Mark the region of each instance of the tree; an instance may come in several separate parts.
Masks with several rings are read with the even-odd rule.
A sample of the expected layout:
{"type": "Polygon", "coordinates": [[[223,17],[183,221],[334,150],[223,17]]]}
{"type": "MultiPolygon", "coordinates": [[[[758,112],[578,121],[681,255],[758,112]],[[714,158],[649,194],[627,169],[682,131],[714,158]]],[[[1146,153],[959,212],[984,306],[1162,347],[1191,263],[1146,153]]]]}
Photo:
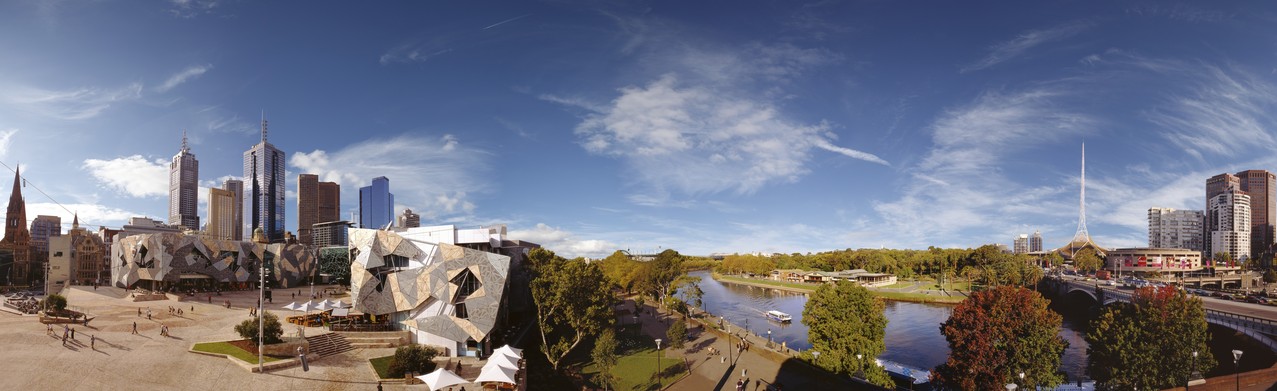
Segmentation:
{"type": "Polygon", "coordinates": [[[1055,252],[1052,252],[1047,255],[1047,261],[1051,267],[1058,267],[1064,265],[1064,258],[1059,254],[1055,252]]]}
{"type": "Polygon", "coordinates": [[[557,371],[561,362],[586,337],[595,335],[614,322],[612,307],[615,300],[606,279],[598,266],[580,259],[566,260],[550,251],[538,248],[529,252],[528,257],[535,276],[531,282],[531,290],[536,309],[536,316],[542,341],[542,351],[550,362],[553,369],[557,371]]]}
{"type": "Polygon", "coordinates": [[[1104,267],[1103,260],[1090,248],[1085,248],[1076,253],[1073,259],[1075,267],[1080,270],[1089,271],[1094,271],[1104,267]]]}
{"type": "Polygon", "coordinates": [[[644,266],[647,272],[645,276],[647,280],[646,286],[651,290],[653,295],[658,297],[658,303],[663,303],[663,298],[671,295],[676,289],[681,276],[685,275],[682,265],[684,257],[676,251],[672,249],[667,249],[658,254],[654,260],[647,262],[644,266]]]}
{"type": "Polygon", "coordinates": [[[1277,272],[1272,269],[1268,269],[1263,276],[1263,281],[1266,283],[1277,283],[1277,272]]]}
{"type": "Polygon", "coordinates": [[[53,294],[46,297],[43,305],[56,311],[62,311],[66,308],[68,303],[66,298],[58,294],[53,294]]]}
{"type": "Polygon", "coordinates": [[[617,349],[618,345],[614,331],[610,328],[606,328],[596,341],[592,351],[591,356],[595,364],[599,371],[599,383],[603,384],[605,389],[609,386],[614,386],[617,380],[612,372],[615,367],[618,360],[617,349]]]}
{"type": "Polygon", "coordinates": [[[1022,287],[1001,286],[973,294],[955,308],[948,320],[941,325],[941,332],[949,343],[950,353],[948,360],[933,371],[932,380],[950,389],[987,390],[1001,389],[1005,384],[1013,382],[1021,383],[1017,375],[1022,372],[1025,376],[1022,387],[1036,386],[1051,389],[1062,383],[1064,379],[1058,372],[1062,355],[1068,343],[1058,335],[1062,320],[1061,316],[1047,308],[1048,301],[1036,292],[1022,287]]]}
{"type": "Polygon", "coordinates": [[[675,319],[673,323],[667,330],[667,339],[668,337],[670,347],[681,349],[684,345],[688,336],[688,332],[684,321],[675,319]]]}
{"type": "Polygon", "coordinates": [[[689,299],[690,303],[696,308],[702,308],[704,291],[700,287],[698,282],[692,282],[687,285],[684,291],[685,296],[689,299]]]}
{"type": "MultiPolygon", "coordinates": [[[[264,327],[264,338],[265,344],[273,344],[282,342],[283,329],[276,315],[268,311],[262,311],[264,327]]],[[[256,316],[246,320],[235,326],[234,330],[243,338],[250,339],[255,345],[258,341],[259,334],[258,331],[259,321],[256,316]]]]}
{"type": "Polygon", "coordinates": [[[403,378],[409,371],[420,375],[429,373],[435,370],[436,364],[432,361],[440,353],[435,348],[417,344],[411,344],[397,348],[388,366],[388,371],[390,376],[396,378],[403,378]]]}
{"type": "Polygon", "coordinates": [[[810,297],[804,307],[802,322],[809,327],[809,340],[812,345],[811,350],[821,352],[814,363],[829,371],[840,374],[854,374],[863,370],[865,378],[874,384],[886,387],[892,387],[892,381],[882,368],[874,364],[873,360],[885,351],[884,339],[887,322],[882,301],[871,294],[867,289],[852,282],[839,281],[835,284],[822,284],[810,297]]]}
{"type": "Polygon", "coordinates": [[[1181,385],[1194,369],[1205,373],[1217,364],[1207,345],[1209,334],[1202,301],[1170,286],[1161,288],[1139,288],[1132,294],[1130,303],[1115,303],[1104,307],[1102,312],[1092,323],[1086,338],[1090,345],[1088,349],[1088,370],[1100,389],[1117,390],[1140,389],[1165,389],[1181,385]],[[1193,352],[1200,352],[1194,361],[1193,352]]]}

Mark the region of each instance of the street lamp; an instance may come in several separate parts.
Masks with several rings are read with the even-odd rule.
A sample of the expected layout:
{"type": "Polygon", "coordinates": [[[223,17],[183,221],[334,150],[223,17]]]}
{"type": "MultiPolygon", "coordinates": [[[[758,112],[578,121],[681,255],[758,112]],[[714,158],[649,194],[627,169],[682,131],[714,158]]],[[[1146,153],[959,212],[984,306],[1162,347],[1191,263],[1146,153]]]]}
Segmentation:
{"type": "Polygon", "coordinates": [[[1235,389],[1240,391],[1240,382],[1239,378],[1240,372],[1238,364],[1240,359],[1243,355],[1243,351],[1235,349],[1231,351],[1234,359],[1235,375],[1235,389]]]}
{"type": "Polygon", "coordinates": [[[768,347],[770,348],[772,345],[772,337],[771,339],[772,330],[769,328],[767,332],[768,336],[768,347]]]}
{"type": "Polygon", "coordinates": [[[654,339],[657,347],[657,364],[658,362],[657,370],[658,388],[660,388],[662,382],[661,375],[661,367],[660,363],[661,349],[661,345],[662,339],[654,339]]]}
{"type": "Polygon", "coordinates": [[[1025,373],[1024,372],[1020,372],[1018,375],[1020,380],[1020,383],[1023,384],[1024,382],[1025,377],[1025,373]]]}
{"type": "Polygon", "coordinates": [[[267,273],[266,264],[264,260],[261,263],[261,271],[259,275],[259,299],[257,313],[259,319],[259,323],[258,370],[258,374],[264,374],[263,364],[264,334],[264,316],[263,312],[264,302],[264,289],[265,277],[267,273]]]}
{"type": "Polygon", "coordinates": [[[1188,379],[1186,379],[1186,383],[1185,390],[1191,385],[1194,373],[1196,375],[1196,362],[1198,355],[1198,351],[1193,351],[1192,354],[1193,359],[1192,370],[1188,376],[1188,379]]]}
{"type": "MultiPolygon", "coordinates": [[[[732,353],[733,349],[730,328],[730,324],[725,324],[726,336],[729,347],[727,350],[729,352],[729,356],[728,360],[729,362],[729,366],[735,362],[732,358],[732,353]]],[[[720,317],[720,322],[722,321],[722,317],[720,317]]]]}

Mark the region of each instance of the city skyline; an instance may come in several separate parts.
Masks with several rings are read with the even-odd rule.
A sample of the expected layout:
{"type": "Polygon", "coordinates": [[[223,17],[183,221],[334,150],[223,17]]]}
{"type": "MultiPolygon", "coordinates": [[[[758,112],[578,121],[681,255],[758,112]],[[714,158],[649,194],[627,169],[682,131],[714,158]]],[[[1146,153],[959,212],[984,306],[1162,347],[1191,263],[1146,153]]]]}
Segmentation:
{"type": "Polygon", "coordinates": [[[395,217],[408,208],[420,215],[422,226],[509,224],[510,236],[540,243],[565,255],[601,257],[616,249],[673,248],[690,255],[723,252],[804,252],[851,248],[974,247],[1041,230],[1044,249],[1058,248],[1074,236],[1077,222],[1077,145],[1088,144],[1087,229],[1094,241],[1107,249],[1146,246],[1149,207],[1202,210],[1205,179],[1252,169],[1277,171],[1277,79],[1269,16],[1277,13],[1277,4],[1001,4],[995,12],[962,4],[940,4],[921,10],[896,4],[810,3],[745,3],[726,12],[710,4],[590,4],[511,2],[495,8],[458,4],[273,4],[191,1],[154,4],[0,4],[0,48],[11,55],[0,67],[0,160],[69,209],[63,210],[39,192],[27,190],[27,216],[60,216],[64,232],[76,211],[82,226],[121,227],[132,215],[168,220],[168,165],[184,128],[200,164],[198,211],[206,211],[208,188],[242,177],[242,152],[257,143],[261,111],[271,120],[270,142],[284,152],[283,229],[297,234],[297,175],[310,174],[342,186],[340,218],[358,213],[358,189],[381,175],[395,181],[395,217]]]}

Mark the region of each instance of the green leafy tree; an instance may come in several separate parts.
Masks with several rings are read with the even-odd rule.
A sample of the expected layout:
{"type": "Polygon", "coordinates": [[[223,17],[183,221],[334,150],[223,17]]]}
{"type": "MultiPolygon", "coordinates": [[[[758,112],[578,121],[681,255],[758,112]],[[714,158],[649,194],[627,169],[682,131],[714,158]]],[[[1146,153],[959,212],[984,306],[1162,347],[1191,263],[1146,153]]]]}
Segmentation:
{"type": "Polygon", "coordinates": [[[950,353],[948,360],[933,371],[932,380],[950,389],[977,390],[996,390],[1011,382],[1021,383],[1022,388],[1035,386],[1051,389],[1062,383],[1064,378],[1057,372],[1063,352],[1068,345],[1058,334],[1063,317],[1048,308],[1048,301],[1036,292],[1022,287],[1001,286],[973,294],[954,309],[949,319],[941,325],[941,332],[949,343],[950,353]],[[1026,376],[1022,383],[1017,377],[1022,371],[1026,376]]]}
{"type": "Polygon", "coordinates": [[[615,336],[615,332],[610,328],[606,328],[595,341],[591,356],[595,365],[598,369],[597,381],[603,385],[606,389],[610,386],[615,386],[617,379],[613,372],[615,368],[619,358],[617,353],[618,343],[615,336]]]}
{"type": "Polygon", "coordinates": [[[882,368],[874,364],[873,360],[885,351],[884,337],[887,320],[884,314],[884,304],[864,287],[845,281],[839,281],[835,284],[822,284],[809,298],[804,308],[802,322],[809,327],[809,339],[812,345],[811,350],[820,352],[815,364],[829,371],[840,374],[853,374],[863,371],[865,378],[872,383],[884,387],[892,387],[892,381],[882,368]]]}
{"type": "MultiPolygon", "coordinates": [[[[663,298],[672,295],[678,286],[681,277],[684,275],[683,264],[684,257],[676,251],[672,249],[667,249],[658,254],[655,259],[646,263],[647,272],[645,277],[649,280],[645,285],[652,291],[653,295],[659,298],[663,298]]],[[[663,300],[657,302],[662,304],[663,300]]]]}
{"type": "Polygon", "coordinates": [[[1052,267],[1061,267],[1064,263],[1064,258],[1059,254],[1054,252],[1050,252],[1046,257],[1049,265],[1052,267]]]}
{"type": "MultiPolygon", "coordinates": [[[[262,311],[264,327],[264,332],[265,344],[273,344],[282,342],[283,330],[281,324],[276,315],[268,311],[262,311]]],[[[257,316],[243,321],[234,328],[237,334],[243,338],[251,340],[255,345],[258,341],[258,331],[259,321],[257,316]]]]}
{"type": "Polygon", "coordinates": [[[1263,276],[1263,281],[1266,283],[1277,283],[1277,272],[1272,269],[1268,269],[1263,276]]]}
{"type": "Polygon", "coordinates": [[[672,325],[667,330],[667,339],[668,337],[670,347],[682,349],[685,344],[688,335],[688,331],[685,323],[681,320],[674,320],[672,325]]]}
{"type": "Polygon", "coordinates": [[[1231,254],[1227,252],[1215,252],[1213,259],[1216,265],[1226,265],[1232,262],[1233,258],[1231,254]]]}
{"type": "Polygon", "coordinates": [[[53,294],[46,297],[44,301],[43,306],[50,308],[56,311],[64,311],[68,304],[67,300],[64,296],[57,294],[53,294]]]}
{"type": "Polygon", "coordinates": [[[1203,373],[1214,367],[1216,363],[1207,344],[1209,335],[1204,309],[1200,299],[1169,286],[1160,288],[1141,288],[1132,293],[1131,303],[1115,303],[1104,307],[1103,311],[1092,323],[1086,338],[1090,345],[1088,349],[1088,370],[1100,390],[1152,389],[1165,389],[1181,385],[1195,369],[1203,373]],[[1194,361],[1193,352],[1200,352],[1194,361]]]}
{"type": "Polygon", "coordinates": [[[436,365],[432,360],[440,354],[435,348],[423,345],[415,344],[411,344],[397,348],[389,364],[388,368],[389,376],[397,378],[403,378],[409,371],[418,375],[429,373],[435,370],[436,365]]]}
{"type": "Polygon", "coordinates": [[[535,276],[531,282],[531,290],[536,309],[536,316],[542,341],[542,350],[556,372],[563,359],[587,337],[596,335],[603,329],[611,326],[614,320],[612,306],[615,301],[606,279],[598,266],[580,259],[566,260],[551,251],[539,248],[530,251],[528,257],[534,269],[535,276]]]}
{"type": "Polygon", "coordinates": [[[692,282],[687,284],[683,290],[684,294],[695,308],[703,308],[703,301],[704,292],[698,282],[692,282]]]}
{"type": "Polygon", "coordinates": [[[1104,266],[1103,261],[1091,248],[1085,248],[1076,253],[1073,259],[1075,267],[1080,270],[1089,271],[1094,271],[1098,270],[1104,266]]]}

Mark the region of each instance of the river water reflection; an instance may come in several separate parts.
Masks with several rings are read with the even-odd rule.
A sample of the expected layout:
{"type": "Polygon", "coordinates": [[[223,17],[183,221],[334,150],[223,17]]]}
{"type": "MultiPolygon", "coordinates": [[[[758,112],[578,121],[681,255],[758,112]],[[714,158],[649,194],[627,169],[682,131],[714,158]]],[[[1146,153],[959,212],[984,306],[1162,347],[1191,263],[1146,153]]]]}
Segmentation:
{"type": "MultiPolygon", "coordinates": [[[[701,278],[704,308],[715,315],[722,316],[737,325],[745,326],[747,321],[750,331],[765,338],[769,329],[772,339],[778,343],[783,342],[792,349],[804,350],[811,347],[807,339],[808,328],[801,322],[803,309],[807,299],[805,294],[720,282],[712,279],[708,271],[696,271],[688,274],[701,278]],[[762,313],[774,309],[790,314],[794,318],[792,323],[782,324],[766,320],[762,313]]],[[[950,317],[953,305],[901,302],[887,300],[885,310],[888,323],[885,333],[886,352],[880,358],[918,368],[930,369],[946,361],[949,351],[947,342],[940,333],[939,325],[950,317]]],[[[1083,339],[1086,311],[1059,310],[1064,316],[1064,323],[1060,334],[1070,345],[1062,358],[1062,369],[1071,381],[1085,372],[1087,342],[1083,339]]]]}

